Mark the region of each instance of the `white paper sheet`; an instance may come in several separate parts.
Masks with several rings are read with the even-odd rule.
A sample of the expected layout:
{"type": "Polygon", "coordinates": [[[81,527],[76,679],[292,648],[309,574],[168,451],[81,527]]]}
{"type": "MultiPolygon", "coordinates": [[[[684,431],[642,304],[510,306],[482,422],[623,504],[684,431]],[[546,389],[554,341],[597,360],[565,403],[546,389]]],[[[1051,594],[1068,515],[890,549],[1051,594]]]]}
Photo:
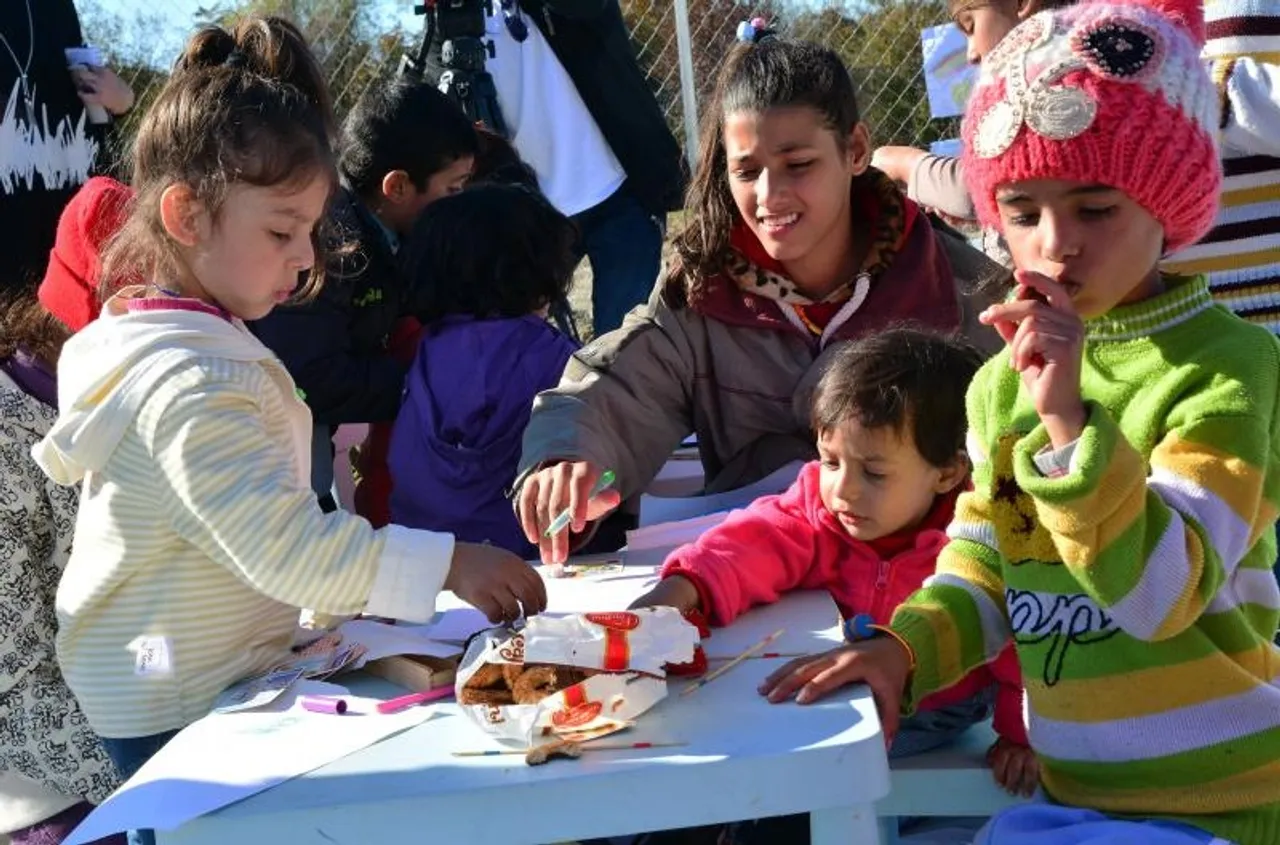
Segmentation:
{"type": "Polygon", "coordinates": [[[707,531],[723,522],[732,511],[722,511],[678,521],[647,525],[627,532],[626,558],[629,565],[640,566],[660,566],[671,552],[678,547],[696,540],[707,531]]]}
{"type": "Polygon", "coordinates": [[[303,680],[265,710],[206,716],[183,730],[75,829],[64,845],[79,845],[125,830],[139,828],[173,830],[184,823],[327,764],[431,718],[434,708],[417,707],[386,716],[375,713],[376,700],[351,696],[344,686],[303,680]],[[304,711],[297,702],[299,695],[343,695],[350,709],[344,716],[304,711]]]}
{"type": "Polygon", "coordinates": [[[757,482],[742,488],[715,495],[671,498],[646,495],[641,497],[639,524],[642,527],[655,524],[674,522],[724,511],[745,507],[759,497],[780,493],[786,489],[795,481],[804,463],[796,461],[786,465],[757,482]]]}
{"type": "Polygon", "coordinates": [[[477,632],[489,628],[492,624],[483,613],[463,601],[451,592],[440,592],[436,604],[437,614],[428,624],[414,628],[424,636],[444,643],[461,643],[477,632]]]}
{"type": "Polygon", "coordinates": [[[629,564],[619,572],[605,573],[573,578],[547,578],[548,610],[559,613],[579,613],[601,611],[624,610],[636,599],[648,591],[657,581],[656,570],[651,567],[635,566],[629,564]]]}
{"type": "MultiPolygon", "coordinates": [[[[625,609],[637,598],[649,590],[656,582],[656,570],[651,567],[627,565],[620,570],[585,574],[575,577],[549,577],[547,569],[538,568],[547,583],[548,601],[547,613],[576,613],[625,609]]],[[[438,616],[430,623],[417,629],[425,636],[438,640],[462,641],[492,625],[482,613],[460,599],[453,592],[442,592],[436,601],[438,616]]],[[[601,556],[593,556],[592,561],[601,561],[601,556]]],[[[577,559],[570,558],[570,568],[577,559]]],[[[619,555],[611,555],[608,559],[616,559],[619,555]]]]}
{"type": "Polygon", "coordinates": [[[417,655],[447,658],[459,655],[462,651],[458,646],[433,640],[427,637],[426,626],[397,626],[366,620],[352,620],[340,626],[339,630],[343,638],[343,645],[358,643],[367,649],[366,653],[352,665],[351,669],[359,669],[369,662],[395,655],[417,655]]]}

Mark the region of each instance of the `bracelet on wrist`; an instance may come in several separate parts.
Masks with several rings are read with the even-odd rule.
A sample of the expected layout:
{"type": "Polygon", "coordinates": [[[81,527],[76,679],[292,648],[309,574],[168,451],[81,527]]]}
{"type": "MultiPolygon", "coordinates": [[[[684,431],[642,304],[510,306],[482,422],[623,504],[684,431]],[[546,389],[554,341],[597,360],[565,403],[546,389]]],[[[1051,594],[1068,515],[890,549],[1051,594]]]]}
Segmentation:
{"type": "Polygon", "coordinates": [[[841,630],[847,642],[854,643],[870,640],[878,636],[887,636],[898,642],[905,650],[909,659],[910,671],[914,672],[917,665],[917,659],[913,648],[902,636],[887,626],[876,624],[869,614],[857,614],[841,621],[841,630]]]}

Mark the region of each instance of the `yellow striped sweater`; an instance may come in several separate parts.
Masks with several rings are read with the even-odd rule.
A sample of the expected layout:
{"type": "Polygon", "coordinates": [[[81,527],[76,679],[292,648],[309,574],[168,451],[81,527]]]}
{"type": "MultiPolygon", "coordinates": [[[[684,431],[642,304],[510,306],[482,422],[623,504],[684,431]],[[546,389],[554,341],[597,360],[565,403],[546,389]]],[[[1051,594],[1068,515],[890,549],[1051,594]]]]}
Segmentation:
{"type": "Polygon", "coordinates": [[[99,320],[68,342],[59,363],[59,420],[33,453],[45,472],[62,484],[84,481],[72,552],[57,594],[58,652],[64,675],[95,731],[106,737],[138,737],[182,727],[206,714],[219,691],[241,678],[271,668],[288,656],[301,606],[339,615],[361,612],[425,621],[451,564],[452,536],[393,527],[376,532],[363,520],[345,513],[322,514],[309,487],[310,417],[283,365],[242,326],[208,313],[171,309],[129,312],[123,299],[114,299],[99,320]]]}
{"type": "Polygon", "coordinates": [[[1215,299],[1239,315],[1280,335],[1280,4],[1274,0],[1208,0],[1205,9],[1208,39],[1203,53],[1219,91],[1222,106],[1221,145],[1225,177],[1215,226],[1201,242],[1177,254],[1166,263],[1167,271],[1184,274],[1206,274],[1215,299]]]}
{"type": "Polygon", "coordinates": [[[1280,503],[1280,346],[1275,337],[1213,305],[1203,278],[1172,279],[1165,293],[1089,322],[1081,382],[1090,418],[1065,475],[1042,474],[1037,459],[1050,442],[1006,350],[982,368],[969,391],[970,453],[975,465],[974,490],[962,496],[935,576],[896,611],[892,624],[919,656],[907,704],[954,682],[997,653],[1013,637],[1026,684],[1030,741],[1041,762],[1043,786],[1059,802],[1113,813],[1178,819],[1244,845],[1280,843],[1280,651],[1271,643],[1280,617],[1280,589],[1270,568],[1277,557],[1274,527],[1280,503]]]}

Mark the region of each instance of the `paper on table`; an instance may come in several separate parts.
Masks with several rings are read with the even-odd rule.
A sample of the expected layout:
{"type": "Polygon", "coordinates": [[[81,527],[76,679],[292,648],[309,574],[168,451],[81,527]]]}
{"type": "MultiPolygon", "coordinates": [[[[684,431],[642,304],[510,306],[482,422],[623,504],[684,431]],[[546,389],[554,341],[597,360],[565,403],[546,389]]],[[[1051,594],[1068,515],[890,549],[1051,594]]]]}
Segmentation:
{"type": "Polygon", "coordinates": [[[438,595],[436,606],[437,614],[429,623],[412,628],[423,636],[428,638],[446,643],[462,643],[479,631],[493,626],[485,615],[450,592],[443,592],[438,595]]]}
{"type": "Polygon", "coordinates": [[[139,828],[172,830],[191,820],[327,764],[431,718],[435,710],[418,706],[395,714],[376,715],[376,700],[351,696],[344,686],[303,680],[267,709],[238,713],[209,715],[184,729],[76,828],[64,845],[79,845],[125,830],[139,828]],[[348,715],[338,716],[305,711],[296,702],[300,695],[343,695],[349,706],[348,715]]]}
{"type": "Polygon", "coordinates": [[[649,590],[657,582],[656,570],[646,566],[634,566],[629,564],[618,571],[583,575],[571,578],[546,578],[548,598],[548,611],[560,613],[582,613],[600,611],[624,610],[636,599],[649,590]]]}
{"type": "Polygon", "coordinates": [[[780,493],[786,489],[795,481],[803,464],[797,461],[786,465],[757,482],[742,488],[714,495],[670,498],[645,495],[641,497],[639,526],[673,522],[744,507],[762,496],[780,493]]]}
{"type": "Polygon", "coordinates": [[[815,653],[828,650],[842,643],[839,612],[828,592],[823,590],[806,590],[787,593],[782,603],[757,607],[739,617],[730,626],[713,628],[711,636],[702,642],[709,659],[726,660],[732,658],[760,642],[765,636],[781,627],[786,627],[784,634],[769,644],[767,652],[796,653],[815,653]],[[796,624],[798,620],[803,620],[803,624],[796,624]]]}
{"type": "Polygon", "coordinates": [[[695,541],[704,533],[724,521],[731,511],[723,511],[677,521],[648,525],[627,532],[626,558],[629,565],[638,566],[657,566],[662,564],[668,554],[679,546],[695,541]]]}
{"type": "MultiPolygon", "coordinates": [[[[546,582],[548,598],[547,613],[576,613],[625,609],[637,598],[649,590],[657,580],[654,567],[626,565],[618,570],[584,571],[574,577],[551,577],[547,568],[537,568],[546,582]]],[[[462,642],[477,632],[493,626],[482,613],[450,592],[442,592],[437,599],[437,617],[426,625],[411,629],[435,641],[462,642]]],[[[571,558],[568,567],[571,571],[576,560],[588,560],[571,558]]],[[[591,561],[600,561],[601,557],[592,557],[591,561]]]]}
{"type": "Polygon", "coordinates": [[[436,641],[428,637],[424,626],[397,626],[366,620],[352,620],[339,627],[343,644],[359,643],[367,649],[366,653],[352,665],[350,669],[359,669],[369,662],[395,655],[417,655],[447,658],[459,655],[461,650],[458,646],[436,641]]]}

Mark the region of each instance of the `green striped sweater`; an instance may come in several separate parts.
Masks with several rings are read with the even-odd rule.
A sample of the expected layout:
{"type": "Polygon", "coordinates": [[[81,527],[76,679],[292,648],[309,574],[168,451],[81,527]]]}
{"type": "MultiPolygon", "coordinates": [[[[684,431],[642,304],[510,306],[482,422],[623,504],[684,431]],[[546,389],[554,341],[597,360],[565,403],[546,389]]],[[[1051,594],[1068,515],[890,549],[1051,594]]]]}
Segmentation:
{"type": "Polygon", "coordinates": [[[1170,278],[1166,292],[1145,302],[1119,308],[1088,324],[1081,385],[1090,417],[1064,476],[1046,477],[1036,463],[1050,442],[1006,350],[982,368],[969,392],[970,450],[975,465],[974,492],[963,495],[935,576],[897,611],[891,625],[914,647],[919,660],[906,705],[953,683],[1014,639],[1026,685],[1030,740],[1041,762],[1043,785],[1056,801],[1113,813],[1175,818],[1245,845],[1280,842],[1280,651],[1271,644],[1280,618],[1280,590],[1271,569],[1277,553],[1273,528],[1280,504],[1279,345],[1272,335],[1213,304],[1203,278],[1170,278]]]}

